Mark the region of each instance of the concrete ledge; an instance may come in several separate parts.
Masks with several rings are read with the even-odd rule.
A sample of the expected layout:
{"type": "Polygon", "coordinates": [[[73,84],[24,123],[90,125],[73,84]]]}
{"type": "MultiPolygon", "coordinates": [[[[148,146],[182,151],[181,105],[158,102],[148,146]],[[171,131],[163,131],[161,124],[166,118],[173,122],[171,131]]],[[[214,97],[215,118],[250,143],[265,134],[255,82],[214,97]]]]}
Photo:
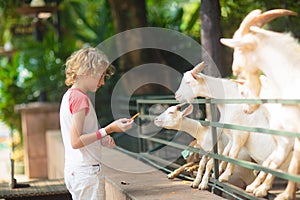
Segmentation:
{"type": "Polygon", "coordinates": [[[64,148],[61,133],[59,130],[48,130],[46,133],[47,156],[47,160],[48,166],[47,165],[48,173],[48,179],[57,179],[64,178],[64,148]]]}
{"type": "MultiPolygon", "coordinates": [[[[208,199],[218,200],[223,198],[215,195],[207,191],[202,191],[190,188],[189,183],[180,179],[168,180],[166,174],[153,167],[146,164],[115,149],[111,149],[103,147],[101,153],[103,171],[105,176],[105,180],[106,200],[153,200],[157,199],[170,200],[187,199],[191,200],[208,199]]],[[[47,131],[48,166],[50,170],[48,173],[53,178],[61,178],[63,173],[64,151],[60,131],[47,131]]]]}
{"type": "Polygon", "coordinates": [[[103,168],[106,179],[105,183],[106,193],[106,200],[150,200],[159,199],[170,200],[187,199],[191,200],[206,199],[212,199],[216,200],[221,199],[225,199],[206,191],[202,191],[188,187],[190,182],[179,179],[169,180],[166,174],[144,163],[118,151],[117,150],[104,148],[103,151],[103,168]]]}

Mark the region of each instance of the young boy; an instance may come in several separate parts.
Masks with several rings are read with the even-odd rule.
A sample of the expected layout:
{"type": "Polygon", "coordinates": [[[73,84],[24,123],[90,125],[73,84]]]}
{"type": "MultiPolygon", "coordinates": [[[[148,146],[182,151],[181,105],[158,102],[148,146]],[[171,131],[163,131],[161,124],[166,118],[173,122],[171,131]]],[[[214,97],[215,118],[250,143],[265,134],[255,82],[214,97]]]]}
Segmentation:
{"type": "Polygon", "coordinates": [[[115,121],[103,128],[98,129],[98,120],[93,106],[86,92],[96,92],[104,83],[104,78],[110,76],[113,68],[110,66],[106,56],[95,48],[88,48],[84,48],[75,52],[67,59],[66,66],[66,85],[72,87],[67,90],[62,99],[60,109],[60,120],[61,130],[65,151],[65,166],[64,173],[66,185],[74,200],[99,200],[104,199],[104,188],[103,175],[101,171],[101,162],[100,158],[101,152],[101,145],[114,148],[115,144],[113,139],[109,134],[113,132],[124,132],[132,127],[133,120],[124,118],[115,121]]]}

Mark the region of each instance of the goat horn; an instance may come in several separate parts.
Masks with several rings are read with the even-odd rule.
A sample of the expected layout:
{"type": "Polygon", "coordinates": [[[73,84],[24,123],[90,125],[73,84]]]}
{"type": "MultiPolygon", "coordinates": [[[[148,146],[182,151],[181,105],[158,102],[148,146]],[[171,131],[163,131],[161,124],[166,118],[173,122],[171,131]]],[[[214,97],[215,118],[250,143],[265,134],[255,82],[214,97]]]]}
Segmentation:
{"type": "Polygon", "coordinates": [[[233,36],[234,38],[238,36],[239,37],[247,33],[248,31],[249,33],[249,29],[252,23],[251,23],[256,17],[260,15],[262,11],[260,9],[256,9],[256,10],[251,11],[243,20],[240,25],[240,26],[233,36]]]}
{"type": "Polygon", "coordinates": [[[204,61],[198,64],[193,68],[192,73],[196,74],[203,70],[204,68],[208,66],[204,61]]]}
{"type": "Polygon", "coordinates": [[[260,27],[264,26],[266,24],[276,18],[283,16],[297,16],[297,13],[293,11],[284,9],[273,9],[275,10],[270,10],[265,12],[258,16],[253,20],[252,25],[260,27]]]}
{"type": "Polygon", "coordinates": [[[240,25],[239,29],[236,31],[235,35],[236,35],[240,34],[241,36],[244,35],[249,32],[250,28],[250,26],[254,26],[261,27],[272,20],[281,16],[296,16],[297,14],[296,12],[284,9],[275,9],[267,11],[263,13],[260,12],[262,11],[258,9],[249,13],[244,19],[240,25]]]}

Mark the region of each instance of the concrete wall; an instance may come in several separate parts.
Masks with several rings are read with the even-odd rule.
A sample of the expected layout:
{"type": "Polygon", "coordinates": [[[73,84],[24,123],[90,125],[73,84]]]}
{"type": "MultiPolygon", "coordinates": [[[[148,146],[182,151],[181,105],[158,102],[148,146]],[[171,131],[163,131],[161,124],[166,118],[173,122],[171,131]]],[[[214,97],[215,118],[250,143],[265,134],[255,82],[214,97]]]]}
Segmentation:
{"type": "MultiPolygon", "coordinates": [[[[208,191],[201,191],[189,188],[190,182],[181,180],[181,179],[168,180],[166,174],[159,170],[141,161],[127,155],[117,150],[103,147],[101,152],[103,172],[105,176],[105,182],[106,200],[148,200],[159,199],[170,200],[187,199],[191,200],[206,199],[212,199],[217,200],[222,198],[213,194],[208,191]]],[[[48,174],[49,178],[59,178],[63,177],[63,164],[64,158],[63,145],[59,129],[54,131],[47,131],[46,135],[47,141],[48,169],[48,174]]]]}
{"type": "Polygon", "coordinates": [[[48,173],[48,178],[50,179],[54,179],[63,178],[64,176],[64,148],[60,130],[50,130],[46,132],[47,155],[47,159],[48,167],[47,165],[48,173]]]}

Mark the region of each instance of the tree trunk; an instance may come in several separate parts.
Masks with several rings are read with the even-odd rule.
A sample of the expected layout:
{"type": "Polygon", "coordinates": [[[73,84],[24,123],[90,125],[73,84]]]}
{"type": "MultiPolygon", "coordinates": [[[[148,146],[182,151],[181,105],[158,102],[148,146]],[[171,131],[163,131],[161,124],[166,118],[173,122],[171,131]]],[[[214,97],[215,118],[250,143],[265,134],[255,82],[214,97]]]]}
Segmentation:
{"type": "MultiPolygon", "coordinates": [[[[223,58],[224,50],[224,46],[220,43],[220,39],[222,36],[222,31],[220,23],[220,18],[221,14],[219,0],[201,0],[200,17],[202,23],[201,26],[201,42],[202,46],[207,52],[216,65],[217,69],[212,67],[204,69],[205,74],[216,77],[224,77],[230,74],[229,70],[225,68],[224,63],[224,56],[223,58]]],[[[212,121],[211,115],[210,104],[206,104],[206,118],[212,121]]],[[[203,57],[203,60],[208,63],[211,61],[207,57],[203,57]]],[[[217,112],[215,118],[220,118],[219,112],[214,111],[217,112]]]]}
{"type": "MultiPolygon", "coordinates": [[[[146,7],[145,0],[108,0],[110,5],[113,18],[114,22],[114,26],[116,33],[118,33],[132,29],[137,28],[144,27],[148,26],[146,7]]],[[[142,48],[127,53],[119,58],[118,70],[122,72],[126,72],[132,68],[146,63],[165,63],[161,57],[157,49],[142,49],[142,48]]],[[[147,38],[142,35],[133,35],[129,33],[124,35],[126,39],[121,41],[117,41],[117,48],[122,49],[130,49],[130,45],[139,46],[139,42],[141,47],[143,43],[147,38]]],[[[156,85],[147,84],[138,89],[134,94],[157,94],[164,90],[156,85]]],[[[137,78],[143,79],[147,79],[147,74],[143,75],[137,78]]],[[[128,82],[124,83],[124,85],[129,85],[126,87],[134,87],[128,82]]],[[[132,80],[134,80],[138,77],[132,77],[132,80]]],[[[166,77],[167,82],[168,77],[166,77]]]]}
{"type": "Polygon", "coordinates": [[[113,17],[114,21],[114,26],[117,33],[134,28],[140,27],[144,27],[148,25],[146,15],[146,8],[145,1],[143,0],[108,0],[110,4],[113,17]]]}
{"type": "MultiPolygon", "coordinates": [[[[113,18],[115,31],[118,33],[128,30],[141,27],[145,27],[148,25],[146,15],[146,6],[144,0],[108,0],[110,5],[113,18]]],[[[122,71],[126,71],[131,68],[131,67],[141,63],[141,57],[142,59],[141,51],[135,51],[120,59],[120,68],[122,71]]],[[[129,45],[131,44],[124,41],[120,41],[119,44],[122,45],[129,45]]]]}
{"type": "MultiPolygon", "coordinates": [[[[221,76],[224,77],[230,74],[230,72],[224,65],[224,56],[223,58],[224,50],[224,46],[220,43],[220,39],[222,36],[222,32],[220,22],[220,18],[221,14],[219,0],[202,0],[201,3],[200,16],[202,24],[201,27],[201,42],[202,46],[207,52],[213,60],[217,67],[221,76]]],[[[207,75],[215,76],[215,77],[219,75],[213,68],[209,68],[204,71],[207,75]]],[[[208,62],[207,58],[204,58],[204,61],[208,62]]]]}

